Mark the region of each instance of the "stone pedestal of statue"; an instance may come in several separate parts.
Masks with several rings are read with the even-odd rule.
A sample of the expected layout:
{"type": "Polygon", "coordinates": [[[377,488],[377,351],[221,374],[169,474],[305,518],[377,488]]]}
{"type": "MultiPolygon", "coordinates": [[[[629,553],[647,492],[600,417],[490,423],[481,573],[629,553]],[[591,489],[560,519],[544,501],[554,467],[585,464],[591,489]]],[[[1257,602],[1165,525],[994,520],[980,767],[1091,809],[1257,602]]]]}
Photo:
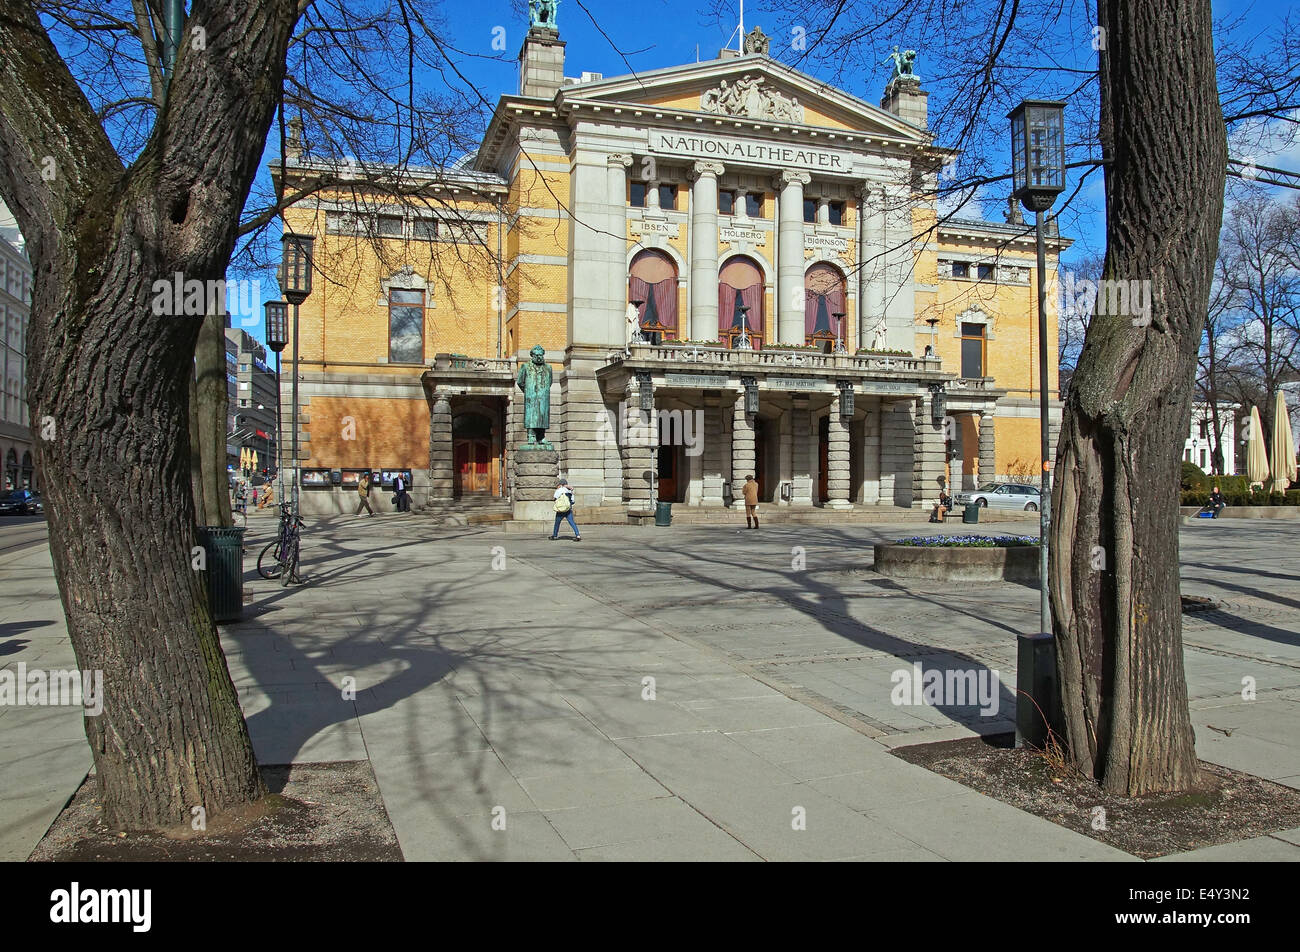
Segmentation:
{"type": "Polygon", "coordinates": [[[550,447],[549,443],[532,444],[522,443],[515,448],[515,481],[513,499],[513,514],[515,520],[552,520],[554,516],[554,492],[558,483],[558,452],[550,447]]]}

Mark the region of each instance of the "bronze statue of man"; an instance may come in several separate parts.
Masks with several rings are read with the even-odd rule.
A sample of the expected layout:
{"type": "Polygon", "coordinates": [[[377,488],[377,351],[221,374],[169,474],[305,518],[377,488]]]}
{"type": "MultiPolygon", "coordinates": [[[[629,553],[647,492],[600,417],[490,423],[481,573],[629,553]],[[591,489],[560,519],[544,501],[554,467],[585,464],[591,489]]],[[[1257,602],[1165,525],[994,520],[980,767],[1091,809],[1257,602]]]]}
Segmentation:
{"type": "Polygon", "coordinates": [[[524,393],[524,425],[529,434],[528,445],[545,444],[545,433],[549,425],[549,400],[553,374],[551,368],[544,362],[545,350],[541,345],[536,345],[530,351],[531,361],[521,366],[518,372],[516,384],[524,393]]]}

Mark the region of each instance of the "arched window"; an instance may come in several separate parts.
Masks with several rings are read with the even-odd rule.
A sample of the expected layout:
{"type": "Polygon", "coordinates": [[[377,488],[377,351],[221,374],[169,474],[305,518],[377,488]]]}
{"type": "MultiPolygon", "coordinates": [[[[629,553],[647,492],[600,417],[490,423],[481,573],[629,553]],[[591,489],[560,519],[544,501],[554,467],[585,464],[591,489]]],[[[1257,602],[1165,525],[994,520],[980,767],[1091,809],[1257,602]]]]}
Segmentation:
{"type": "Polygon", "coordinates": [[[5,471],[4,475],[5,489],[8,490],[19,488],[18,475],[18,464],[16,450],[11,447],[6,454],[5,459],[5,471]]]}
{"type": "Polygon", "coordinates": [[[833,349],[836,341],[843,339],[845,318],[834,316],[844,314],[846,307],[846,282],[843,274],[838,268],[826,263],[818,263],[808,269],[805,276],[805,335],[806,343],[820,346],[829,353],[833,349]]]}
{"type": "Polygon", "coordinates": [[[721,269],[719,276],[719,339],[734,347],[741,334],[742,328],[747,328],[752,347],[756,349],[760,347],[764,323],[764,278],[762,270],[757,263],[748,257],[738,256],[728,260],[721,269]]]}
{"type": "Polygon", "coordinates": [[[22,488],[33,488],[33,459],[30,451],[26,451],[23,455],[22,462],[21,482],[20,484],[22,488]]]}
{"type": "Polygon", "coordinates": [[[676,339],[678,331],[678,276],[677,267],[671,257],[662,251],[647,248],[635,256],[629,269],[629,302],[640,301],[638,308],[639,326],[644,337],[656,343],[662,339],[676,339]]]}

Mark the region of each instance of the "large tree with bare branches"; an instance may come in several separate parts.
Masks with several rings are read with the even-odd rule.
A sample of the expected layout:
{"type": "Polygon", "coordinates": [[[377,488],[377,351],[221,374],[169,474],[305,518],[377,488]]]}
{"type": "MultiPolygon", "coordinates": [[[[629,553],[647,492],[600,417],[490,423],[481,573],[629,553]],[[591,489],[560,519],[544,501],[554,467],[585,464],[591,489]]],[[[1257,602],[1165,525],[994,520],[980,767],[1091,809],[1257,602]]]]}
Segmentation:
{"type": "MultiPolygon", "coordinates": [[[[472,141],[486,100],[447,88],[459,73],[438,28],[436,4],[425,0],[197,0],[189,5],[173,63],[165,56],[162,0],[0,0],[0,195],[18,219],[36,268],[27,349],[30,417],[41,424],[36,458],[44,476],[52,558],[79,666],[104,672],[105,711],[85,721],[107,820],[128,829],[184,823],[197,805],[212,815],[263,795],[248,734],[207,605],[206,583],[196,561],[196,520],[219,523],[224,463],[224,371],[204,422],[191,402],[202,316],[169,313],[154,290],[157,280],[224,282],[234,253],[249,267],[268,266],[279,212],[291,202],[340,183],[343,174],[325,171],[289,189],[256,175],[270,132],[284,144],[284,104],[301,119],[319,157],[383,163],[394,189],[407,166],[441,167],[472,141]],[[206,477],[198,480],[192,464],[192,428],[212,449],[206,477]],[[432,71],[441,79],[431,87],[418,77],[432,71]]],[[[225,361],[217,325],[210,323],[206,365],[225,361]]]]}

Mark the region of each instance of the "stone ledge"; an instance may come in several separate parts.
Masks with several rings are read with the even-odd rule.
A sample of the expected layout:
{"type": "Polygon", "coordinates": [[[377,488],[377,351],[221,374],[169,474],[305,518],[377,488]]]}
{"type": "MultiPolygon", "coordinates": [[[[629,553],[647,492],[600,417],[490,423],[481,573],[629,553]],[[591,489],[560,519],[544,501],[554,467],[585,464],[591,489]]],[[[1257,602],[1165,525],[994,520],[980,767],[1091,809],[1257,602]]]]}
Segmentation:
{"type": "Polygon", "coordinates": [[[993,547],[962,547],[910,546],[884,543],[874,545],[874,568],[878,573],[890,577],[953,581],[1002,582],[1002,581],[1038,583],[1040,556],[1037,546],[993,547]]]}

